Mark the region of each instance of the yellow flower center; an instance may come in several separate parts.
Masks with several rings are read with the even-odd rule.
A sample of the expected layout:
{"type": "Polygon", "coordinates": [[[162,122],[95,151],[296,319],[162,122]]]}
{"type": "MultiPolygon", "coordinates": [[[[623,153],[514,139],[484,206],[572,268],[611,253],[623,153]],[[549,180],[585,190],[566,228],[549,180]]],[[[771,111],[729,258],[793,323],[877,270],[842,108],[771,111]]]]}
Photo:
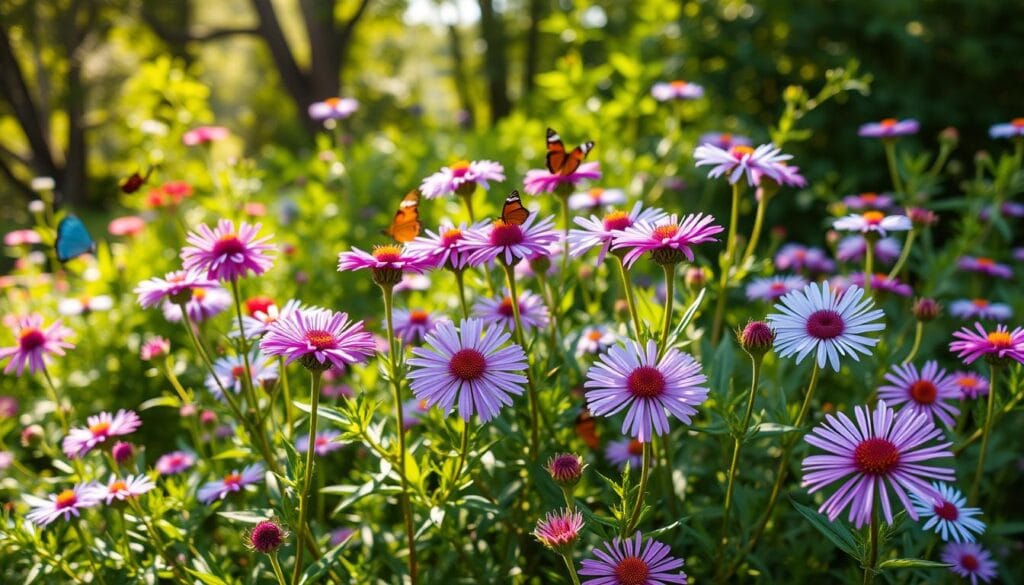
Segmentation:
{"type": "Polygon", "coordinates": [[[736,145],[730,148],[730,153],[731,155],[737,158],[741,158],[744,156],[751,155],[756,151],[752,147],[744,145],[736,145]]]}
{"type": "Polygon", "coordinates": [[[111,424],[108,422],[99,422],[89,427],[89,431],[95,436],[101,435],[105,435],[109,431],[111,424]]]}
{"type": "Polygon", "coordinates": [[[995,331],[987,335],[987,340],[994,346],[998,348],[1009,348],[1012,342],[1012,338],[1009,332],[1005,331],[995,331]]]}
{"type": "Polygon", "coordinates": [[[876,225],[880,223],[885,218],[885,214],[881,212],[877,211],[869,211],[862,214],[862,218],[870,225],[876,225]]]}
{"type": "Polygon", "coordinates": [[[56,507],[59,509],[65,508],[75,504],[77,501],[77,497],[74,491],[70,489],[66,489],[59,494],[56,498],[56,507]]]}
{"type": "Polygon", "coordinates": [[[376,246],[372,253],[372,254],[376,260],[383,262],[394,262],[399,260],[401,256],[401,248],[392,245],[376,246]]]}
{"type": "Polygon", "coordinates": [[[112,483],[108,486],[108,491],[112,494],[127,490],[127,484],[122,480],[117,480],[112,483]]]}

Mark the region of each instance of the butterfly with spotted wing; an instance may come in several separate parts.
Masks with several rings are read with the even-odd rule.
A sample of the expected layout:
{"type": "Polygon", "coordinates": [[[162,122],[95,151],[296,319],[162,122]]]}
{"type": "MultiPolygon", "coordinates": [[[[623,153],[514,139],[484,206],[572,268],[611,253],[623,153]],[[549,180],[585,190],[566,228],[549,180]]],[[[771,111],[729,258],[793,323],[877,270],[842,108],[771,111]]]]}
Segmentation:
{"type": "Polygon", "coordinates": [[[420,194],[415,188],[404,196],[390,226],[383,232],[400,243],[410,242],[418,236],[422,227],[419,218],[418,206],[420,194]]]}
{"type": "Polygon", "coordinates": [[[548,170],[553,174],[564,176],[570,175],[577,170],[594,145],[594,141],[587,141],[568,152],[558,133],[552,129],[548,127],[546,140],[547,148],[546,162],[548,170]]]}
{"type": "Polygon", "coordinates": [[[530,215],[530,211],[522,205],[521,199],[518,190],[513,190],[506,199],[502,209],[501,219],[505,224],[518,225],[523,225],[530,215]]]}

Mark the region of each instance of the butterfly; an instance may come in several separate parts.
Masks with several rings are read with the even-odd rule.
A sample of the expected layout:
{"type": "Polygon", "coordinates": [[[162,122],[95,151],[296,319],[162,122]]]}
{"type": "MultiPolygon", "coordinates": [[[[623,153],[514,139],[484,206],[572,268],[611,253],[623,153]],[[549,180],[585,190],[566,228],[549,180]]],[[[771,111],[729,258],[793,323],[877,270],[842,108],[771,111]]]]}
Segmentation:
{"type": "Polygon", "coordinates": [[[418,207],[419,199],[419,192],[414,189],[405,195],[400,204],[391,224],[383,233],[390,236],[400,243],[406,243],[411,241],[419,235],[421,228],[421,223],[419,219],[418,207]]]}
{"type": "Polygon", "coordinates": [[[95,252],[96,244],[83,223],[79,218],[73,215],[68,215],[59,222],[56,235],[55,248],[58,260],[63,263],[67,262],[84,254],[95,252]]]}
{"type": "Polygon", "coordinates": [[[515,225],[523,225],[530,215],[530,211],[522,205],[521,199],[518,190],[513,190],[506,199],[502,209],[501,218],[504,223],[515,225]]]}
{"type": "Polygon", "coordinates": [[[119,186],[122,192],[126,194],[132,194],[139,190],[149,179],[152,174],[155,167],[151,165],[144,176],[137,172],[125,178],[120,182],[119,186]]]}
{"type": "Polygon", "coordinates": [[[546,164],[548,169],[552,174],[566,176],[576,171],[594,145],[594,141],[587,141],[567,153],[559,134],[552,129],[548,127],[546,140],[547,146],[546,164]]]}
{"type": "Polygon", "coordinates": [[[596,422],[589,410],[585,407],[583,407],[574,422],[575,429],[577,434],[590,449],[598,449],[598,437],[596,431],[596,422]]]}

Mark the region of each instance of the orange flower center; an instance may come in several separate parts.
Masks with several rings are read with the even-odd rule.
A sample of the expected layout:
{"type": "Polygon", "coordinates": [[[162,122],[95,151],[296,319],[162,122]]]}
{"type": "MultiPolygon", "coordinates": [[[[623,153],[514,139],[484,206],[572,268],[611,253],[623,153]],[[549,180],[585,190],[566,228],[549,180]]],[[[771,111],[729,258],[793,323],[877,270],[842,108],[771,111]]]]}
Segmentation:
{"type": "Polygon", "coordinates": [[[110,428],[111,423],[103,421],[90,426],[89,430],[94,437],[97,436],[106,435],[110,428]]]}
{"type": "Polygon", "coordinates": [[[654,239],[661,240],[670,238],[676,235],[679,230],[679,226],[676,224],[670,224],[668,225],[658,226],[653,230],[652,235],[654,239]]]}
{"type": "Polygon", "coordinates": [[[409,317],[411,323],[421,325],[426,324],[429,320],[429,315],[426,311],[420,310],[412,310],[409,317]]]}
{"type": "Polygon", "coordinates": [[[918,380],[911,385],[910,389],[910,393],[914,401],[920,404],[933,404],[937,395],[937,390],[933,383],[927,380],[918,380]]]}
{"type": "Polygon", "coordinates": [[[957,379],[957,384],[962,387],[970,389],[976,388],[980,384],[976,378],[968,376],[964,376],[957,379]]]}
{"type": "Polygon", "coordinates": [[[991,344],[997,348],[1009,348],[1012,342],[1012,338],[1009,332],[1005,331],[995,331],[987,335],[987,339],[991,344]]]}
{"type": "Polygon", "coordinates": [[[513,302],[511,297],[506,296],[501,302],[498,307],[498,313],[505,317],[514,317],[514,313],[513,302]]]}
{"type": "Polygon", "coordinates": [[[231,370],[231,374],[234,379],[240,379],[245,372],[245,367],[242,365],[236,365],[231,370]]]}
{"type": "Polygon", "coordinates": [[[381,262],[397,262],[401,257],[401,250],[398,246],[388,245],[380,246],[375,247],[372,253],[375,259],[381,262]]]}
{"type": "Polygon", "coordinates": [[[982,299],[975,299],[971,301],[972,305],[979,309],[983,309],[989,306],[989,301],[982,299]]]}
{"type": "Polygon", "coordinates": [[[749,146],[743,145],[735,145],[730,148],[730,153],[733,157],[737,158],[741,158],[745,156],[751,155],[755,152],[753,148],[749,146]]]}
{"type": "Polygon", "coordinates": [[[446,231],[442,234],[442,244],[447,247],[452,245],[461,239],[463,235],[461,229],[453,228],[446,231]]]}
{"type": "Polygon", "coordinates": [[[199,288],[193,288],[192,291],[192,299],[198,302],[203,301],[207,293],[205,289],[199,288]]]}
{"type": "Polygon", "coordinates": [[[991,267],[995,265],[995,261],[993,259],[985,257],[980,257],[976,259],[977,264],[981,266],[986,268],[991,267]]]}
{"type": "Polygon", "coordinates": [[[733,141],[733,136],[729,133],[722,133],[719,138],[720,142],[725,144],[729,144],[733,141]]]}
{"type": "Polygon", "coordinates": [[[624,230],[632,225],[632,221],[627,212],[618,210],[607,213],[602,220],[604,228],[608,231],[619,230],[624,230]]]}
{"type": "Polygon", "coordinates": [[[786,285],[781,282],[773,282],[770,286],[770,290],[774,293],[778,293],[786,291],[786,285]]]}
{"type": "Polygon", "coordinates": [[[418,406],[419,410],[426,411],[428,408],[427,404],[428,404],[426,399],[422,399],[418,402],[418,406]]]}
{"type": "Polygon", "coordinates": [[[614,571],[617,582],[621,585],[643,585],[647,583],[650,573],[650,569],[645,561],[635,556],[630,556],[622,559],[616,566],[614,571]]]}
{"type": "Polygon", "coordinates": [[[470,162],[466,160],[461,160],[454,163],[449,167],[452,173],[455,178],[460,178],[466,175],[469,170],[470,166],[470,162]]]}
{"type": "Polygon", "coordinates": [[[899,452],[895,445],[888,440],[876,437],[867,439],[859,443],[853,453],[854,462],[858,470],[869,475],[885,475],[895,469],[899,462],[900,458],[899,452]]]}
{"type": "Polygon", "coordinates": [[[605,189],[597,187],[591,188],[588,192],[591,198],[596,202],[601,201],[603,193],[604,193],[605,189]]]}
{"type": "Polygon", "coordinates": [[[319,350],[331,348],[335,341],[334,335],[322,330],[311,330],[306,333],[306,338],[310,345],[319,350]]]}
{"type": "Polygon", "coordinates": [[[870,193],[863,193],[860,197],[862,201],[869,203],[873,203],[878,199],[878,195],[875,193],[868,192],[870,193]]]}
{"type": "Polygon", "coordinates": [[[1011,125],[1018,128],[1024,128],[1024,118],[1016,118],[1011,121],[1011,125]]]}
{"type": "Polygon", "coordinates": [[[631,455],[637,456],[642,455],[643,449],[643,443],[636,439],[632,439],[629,443],[627,448],[627,452],[631,455]]]}
{"type": "Polygon", "coordinates": [[[226,474],[223,481],[226,486],[234,487],[240,485],[242,481],[242,477],[239,473],[232,473],[226,474]]]}
{"type": "Polygon", "coordinates": [[[880,121],[880,123],[883,127],[890,128],[895,126],[898,122],[898,120],[894,118],[887,118],[880,121]]]}
{"type": "Polygon", "coordinates": [[[73,506],[77,501],[77,497],[74,491],[69,489],[66,489],[57,496],[55,501],[57,510],[73,506]]]}
{"type": "Polygon", "coordinates": [[[681,80],[675,80],[671,82],[671,86],[676,89],[681,89],[685,87],[688,83],[687,81],[681,80]]]}
{"type": "Polygon", "coordinates": [[[862,218],[870,225],[878,225],[885,218],[885,214],[881,212],[877,211],[869,211],[862,214],[862,218]]]}
{"type": "Polygon", "coordinates": [[[108,489],[109,493],[114,494],[123,491],[127,491],[127,484],[122,480],[117,480],[109,485],[108,489]]]}
{"type": "Polygon", "coordinates": [[[593,330],[587,333],[587,339],[591,341],[597,342],[601,340],[603,336],[602,332],[598,330],[593,330]]]}

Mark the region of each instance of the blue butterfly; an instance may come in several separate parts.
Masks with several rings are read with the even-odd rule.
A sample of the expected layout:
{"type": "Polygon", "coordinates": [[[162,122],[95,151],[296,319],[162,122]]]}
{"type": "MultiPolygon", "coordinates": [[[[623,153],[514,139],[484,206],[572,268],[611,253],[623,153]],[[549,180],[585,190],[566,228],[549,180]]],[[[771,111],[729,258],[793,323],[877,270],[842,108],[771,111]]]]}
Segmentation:
{"type": "Polygon", "coordinates": [[[55,247],[58,260],[63,263],[67,262],[84,254],[95,252],[96,244],[81,220],[73,215],[67,215],[58,225],[55,247]]]}

